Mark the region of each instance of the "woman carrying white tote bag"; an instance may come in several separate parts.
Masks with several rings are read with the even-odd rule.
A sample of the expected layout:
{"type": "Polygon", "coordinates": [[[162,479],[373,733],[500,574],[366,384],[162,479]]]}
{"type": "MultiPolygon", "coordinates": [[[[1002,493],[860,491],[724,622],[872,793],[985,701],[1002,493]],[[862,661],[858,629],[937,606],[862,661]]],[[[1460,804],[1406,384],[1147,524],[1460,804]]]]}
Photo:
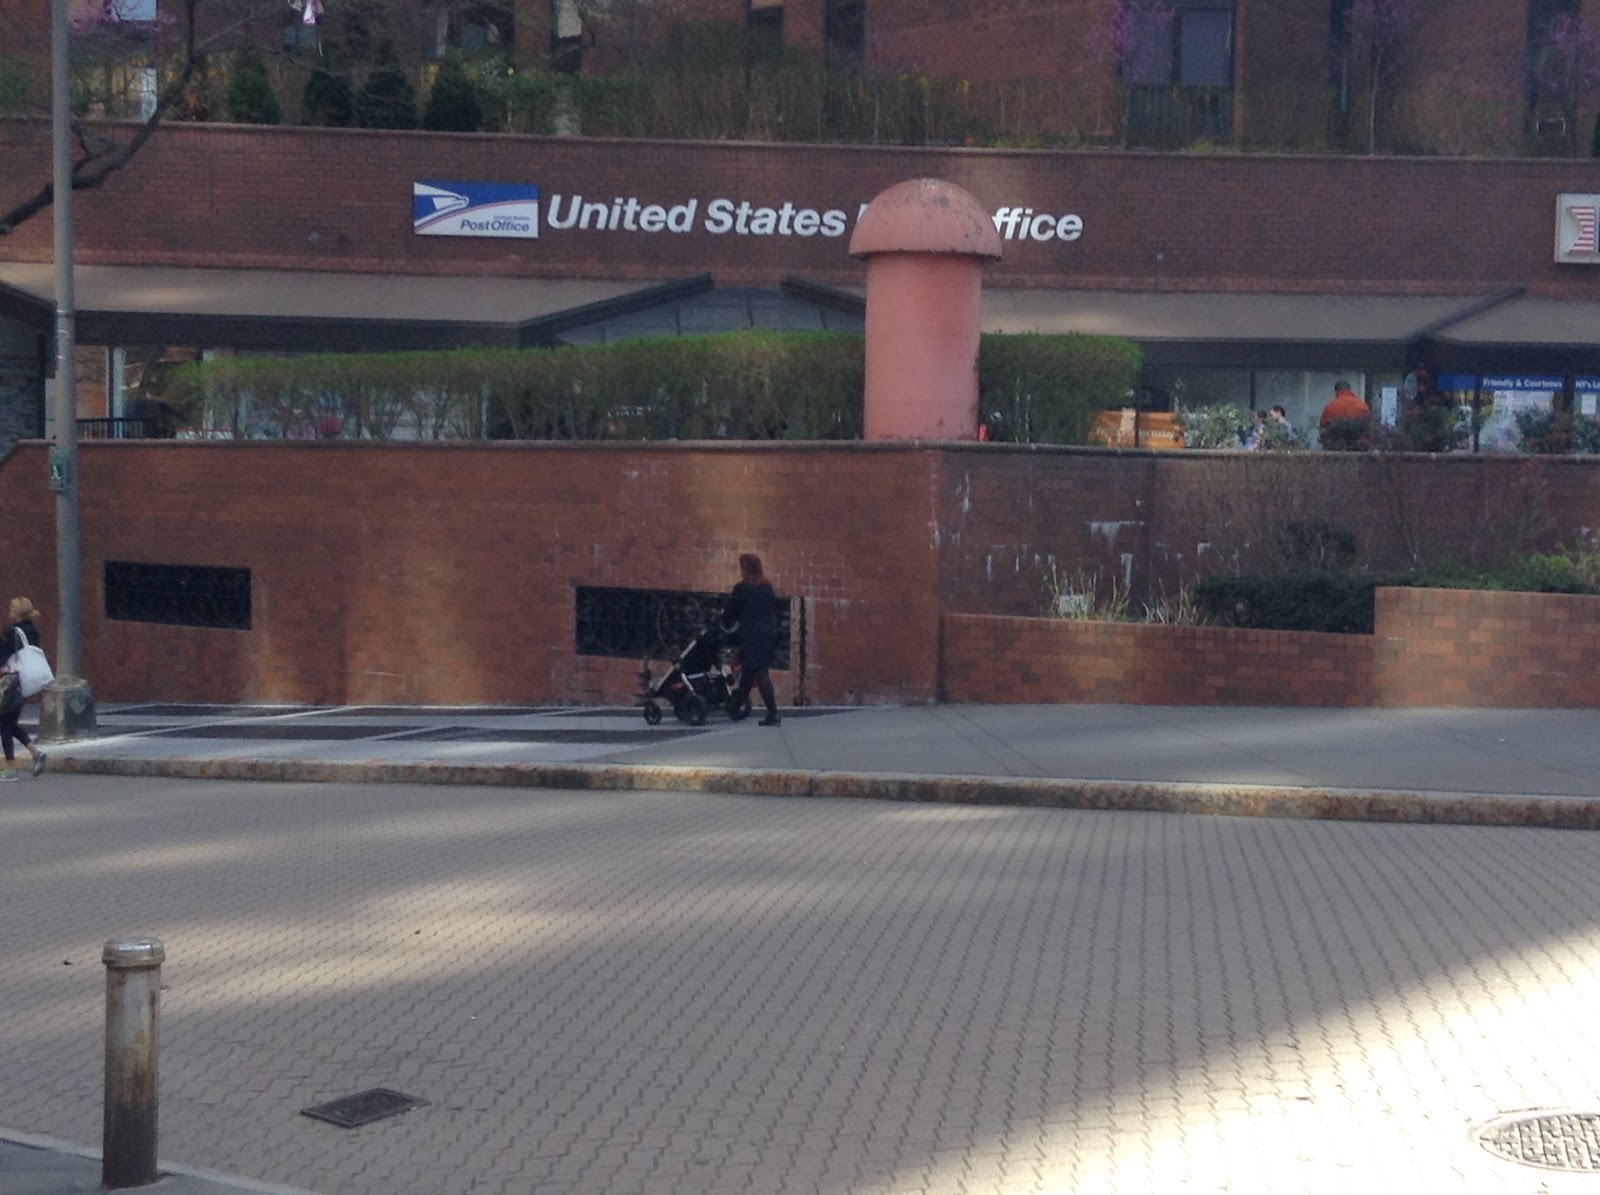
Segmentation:
{"type": "Polygon", "coordinates": [[[11,782],[18,779],[15,769],[14,742],[20,742],[32,758],[31,773],[37,778],[46,766],[46,754],[35,747],[18,723],[25,701],[43,690],[54,678],[39,643],[40,637],[33,618],[39,613],[28,598],[18,596],[9,604],[10,624],[5,633],[5,642],[10,649],[0,681],[4,685],[0,697],[0,748],[4,751],[5,765],[0,772],[0,782],[11,782]]]}

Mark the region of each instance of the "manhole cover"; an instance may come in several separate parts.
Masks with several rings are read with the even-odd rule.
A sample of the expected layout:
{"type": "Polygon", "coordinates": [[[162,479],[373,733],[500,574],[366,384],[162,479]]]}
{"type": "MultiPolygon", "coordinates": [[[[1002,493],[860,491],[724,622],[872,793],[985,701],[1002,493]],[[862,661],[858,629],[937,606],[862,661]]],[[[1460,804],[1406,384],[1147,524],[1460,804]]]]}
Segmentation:
{"type": "Polygon", "coordinates": [[[301,1114],[346,1128],[354,1128],[394,1115],[427,1105],[428,1101],[384,1088],[375,1088],[301,1110],[301,1114]]]}
{"type": "Polygon", "coordinates": [[[1478,1132],[1479,1142],[1490,1152],[1504,1159],[1549,1170],[1588,1173],[1600,1172],[1600,1111],[1546,1111],[1511,1114],[1494,1120],[1478,1132]]]}

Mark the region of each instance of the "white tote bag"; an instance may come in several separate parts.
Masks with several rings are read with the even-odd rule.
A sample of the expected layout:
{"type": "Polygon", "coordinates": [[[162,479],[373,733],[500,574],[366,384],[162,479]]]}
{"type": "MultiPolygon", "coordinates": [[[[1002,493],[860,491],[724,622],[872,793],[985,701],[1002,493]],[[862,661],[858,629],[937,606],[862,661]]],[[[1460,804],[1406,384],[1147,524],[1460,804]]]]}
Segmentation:
{"type": "Polygon", "coordinates": [[[52,682],[54,677],[46,656],[41,648],[26,641],[26,637],[20,630],[16,633],[24,639],[24,646],[16,651],[9,662],[8,668],[17,674],[19,686],[24,697],[32,699],[52,682]]]}

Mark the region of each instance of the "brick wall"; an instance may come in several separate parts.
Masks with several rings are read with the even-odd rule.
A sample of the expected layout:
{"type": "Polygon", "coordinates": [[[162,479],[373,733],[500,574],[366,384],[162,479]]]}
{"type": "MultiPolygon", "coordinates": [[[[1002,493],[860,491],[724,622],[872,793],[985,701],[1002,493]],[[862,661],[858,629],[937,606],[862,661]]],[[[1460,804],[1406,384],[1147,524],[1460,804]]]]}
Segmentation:
{"type": "Polygon", "coordinates": [[[1378,590],[1374,635],[1341,635],[953,614],[943,618],[941,696],[956,702],[1524,708],[1600,708],[1600,597],[1401,588],[1378,590]]]}
{"type": "MultiPolygon", "coordinates": [[[[1372,554],[1409,541],[1461,558],[1575,541],[1582,528],[1600,525],[1600,464],[1573,458],[1445,460],[1311,455],[1245,463],[1198,455],[863,443],[794,445],[263,442],[199,443],[90,442],[80,445],[83,669],[101,700],[401,702],[617,701],[631,694],[638,662],[575,655],[573,591],[580,585],[721,591],[732,583],[740,551],[760,552],[782,593],[800,599],[807,665],[777,677],[782,697],[837,702],[930,700],[938,693],[941,614],[998,616],[989,647],[964,649],[945,626],[946,692],[974,660],[1054,658],[1027,618],[1045,609],[1044,569],[1130,571],[1138,600],[1195,571],[1246,555],[1247,537],[1269,537],[1297,491],[1320,496],[1372,554]],[[105,560],[250,568],[255,618],[248,633],[106,620],[102,571],[105,560]],[[1383,487],[1411,495],[1401,508],[1383,487]]],[[[1285,658],[1273,638],[1229,631],[1220,648],[1189,628],[1156,628],[1156,646],[1110,651],[1117,664],[1091,667],[1082,642],[1071,648],[1074,699],[1101,700],[1123,690],[1222,701],[1349,700],[1323,671],[1354,670],[1352,637],[1311,636],[1285,658]]],[[[0,504],[11,526],[47,529],[8,543],[6,585],[44,607],[46,638],[54,639],[53,494],[44,486],[46,445],[30,440],[0,462],[0,504]]],[[[1569,666],[1575,632],[1565,628],[1538,651],[1571,672],[1567,689],[1550,680],[1551,667],[1474,646],[1473,632],[1495,633],[1494,613],[1441,647],[1418,647],[1439,691],[1467,674],[1473,696],[1488,693],[1483,673],[1528,678],[1507,691],[1585,704],[1586,662],[1569,666]]],[[[1424,666],[1409,655],[1382,659],[1374,702],[1413,700],[1404,684],[1424,666]]],[[[1023,685],[1008,667],[992,684],[1017,693],[1045,693],[1051,675],[1037,668],[1023,685]]],[[[1052,633],[1117,638],[1129,629],[1047,623],[1052,633]]],[[[1592,636],[1588,601],[1561,620],[1592,636]]]]}
{"type": "Polygon", "coordinates": [[[1373,651],[1371,636],[1256,631],[1198,626],[1166,626],[1098,621],[947,614],[943,621],[942,699],[955,702],[1091,704],[1345,706],[1370,704],[1373,651]]]}
{"type": "Polygon", "coordinates": [[[1083,574],[1097,578],[1100,598],[1109,599],[1113,581],[1136,608],[1176,597],[1183,582],[1198,575],[1231,572],[1280,572],[1297,567],[1285,544],[1292,527],[1324,524],[1354,536],[1357,568],[1373,572],[1459,560],[1500,562],[1578,542],[1587,528],[1600,526],[1600,461],[1583,457],[1379,455],[1331,453],[1293,454],[1115,451],[988,444],[941,448],[941,575],[947,610],[1027,616],[1043,610],[1046,578],[1053,566],[1059,583],[1083,574]]]}
{"type": "MultiPolygon", "coordinates": [[[[788,274],[859,286],[863,268],[847,256],[847,237],[715,235],[703,228],[706,206],[715,198],[856,212],[859,205],[906,178],[936,175],[965,187],[986,204],[1082,216],[1084,230],[1078,242],[1006,242],[1004,259],[985,270],[989,286],[1373,293],[1487,293],[1515,285],[1553,296],[1593,297],[1593,270],[1554,264],[1551,251],[1556,193],[1593,190],[1593,166],[1584,161],[1020,151],[625,141],[213,125],[165,126],[127,168],[75,200],[76,254],[81,263],[661,280],[710,271],[721,285],[772,285],[788,274]],[[695,232],[551,231],[532,241],[415,236],[408,223],[411,183],[419,178],[534,182],[545,196],[640,197],[643,202],[699,204],[695,232]],[[1329,196],[1360,196],[1331,206],[1329,196]]],[[[50,177],[47,123],[0,119],[0,210],[50,177]]],[[[0,241],[0,259],[49,261],[50,223],[36,218],[0,241]]]]}
{"type": "Polygon", "coordinates": [[[1433,590],[1379,589],[1375,622],[1376,690],[1373,705],[1436,705],[1470,707],[1600,707],[1600,598],[1568,595],[1433,590]]]}
{"type": "MultiPolygon", "coordinates": [[[[82,665],[98,698],[110,701],[183,698],[208,701],[433,702],[616,701],[633,693],[639,661],[577,656],[574,651],[574,588],[581,585],[707,590],[731,588],[741,551],[760,552],[781,594],[804,599],[807,698],[825,702],[930,700],[935,691],[938,596],[926,452],[861,445],[830,448],[451,444],[91,442],[81,445],[82,665]],[[102,565],[108,560],[251,569],[254,619],[248,633],[107,620],[102,565]]],[[[30,441],[0,466],[0,503],[12,527],[50,528],[54,498],[43,484],[45,444],[30,441]]],[[[47,534],[12,537],[5,584],[44,607],[47,649],[54,637],[53,539],[47,534]]],[[[794,699],[802,680],[798,668],[775,675],[781,701],[794,699]]]]}

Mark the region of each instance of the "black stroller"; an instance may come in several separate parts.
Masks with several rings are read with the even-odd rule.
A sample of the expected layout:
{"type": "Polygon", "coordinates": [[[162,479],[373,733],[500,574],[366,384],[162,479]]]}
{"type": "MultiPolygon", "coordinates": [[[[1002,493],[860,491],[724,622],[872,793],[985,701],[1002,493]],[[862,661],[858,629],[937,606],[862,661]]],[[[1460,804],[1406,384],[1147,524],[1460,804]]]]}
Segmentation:
{"type": "Polygon", "coordinates": [[[714,623],[693,638],[674,661],[668,672],[657,682],[652,683],[648,659],[640,670],[642,707],[646,723],[656,726],[663,718],[662,702],[669,704],[677,718],[691,726],[703,726],[712,707],[724,709],[734,721],[740,720],[750,712],[751,702],[747,693],[736,706],[732,699],[739,677],[737,653],[728,634],[714,623]]]}

